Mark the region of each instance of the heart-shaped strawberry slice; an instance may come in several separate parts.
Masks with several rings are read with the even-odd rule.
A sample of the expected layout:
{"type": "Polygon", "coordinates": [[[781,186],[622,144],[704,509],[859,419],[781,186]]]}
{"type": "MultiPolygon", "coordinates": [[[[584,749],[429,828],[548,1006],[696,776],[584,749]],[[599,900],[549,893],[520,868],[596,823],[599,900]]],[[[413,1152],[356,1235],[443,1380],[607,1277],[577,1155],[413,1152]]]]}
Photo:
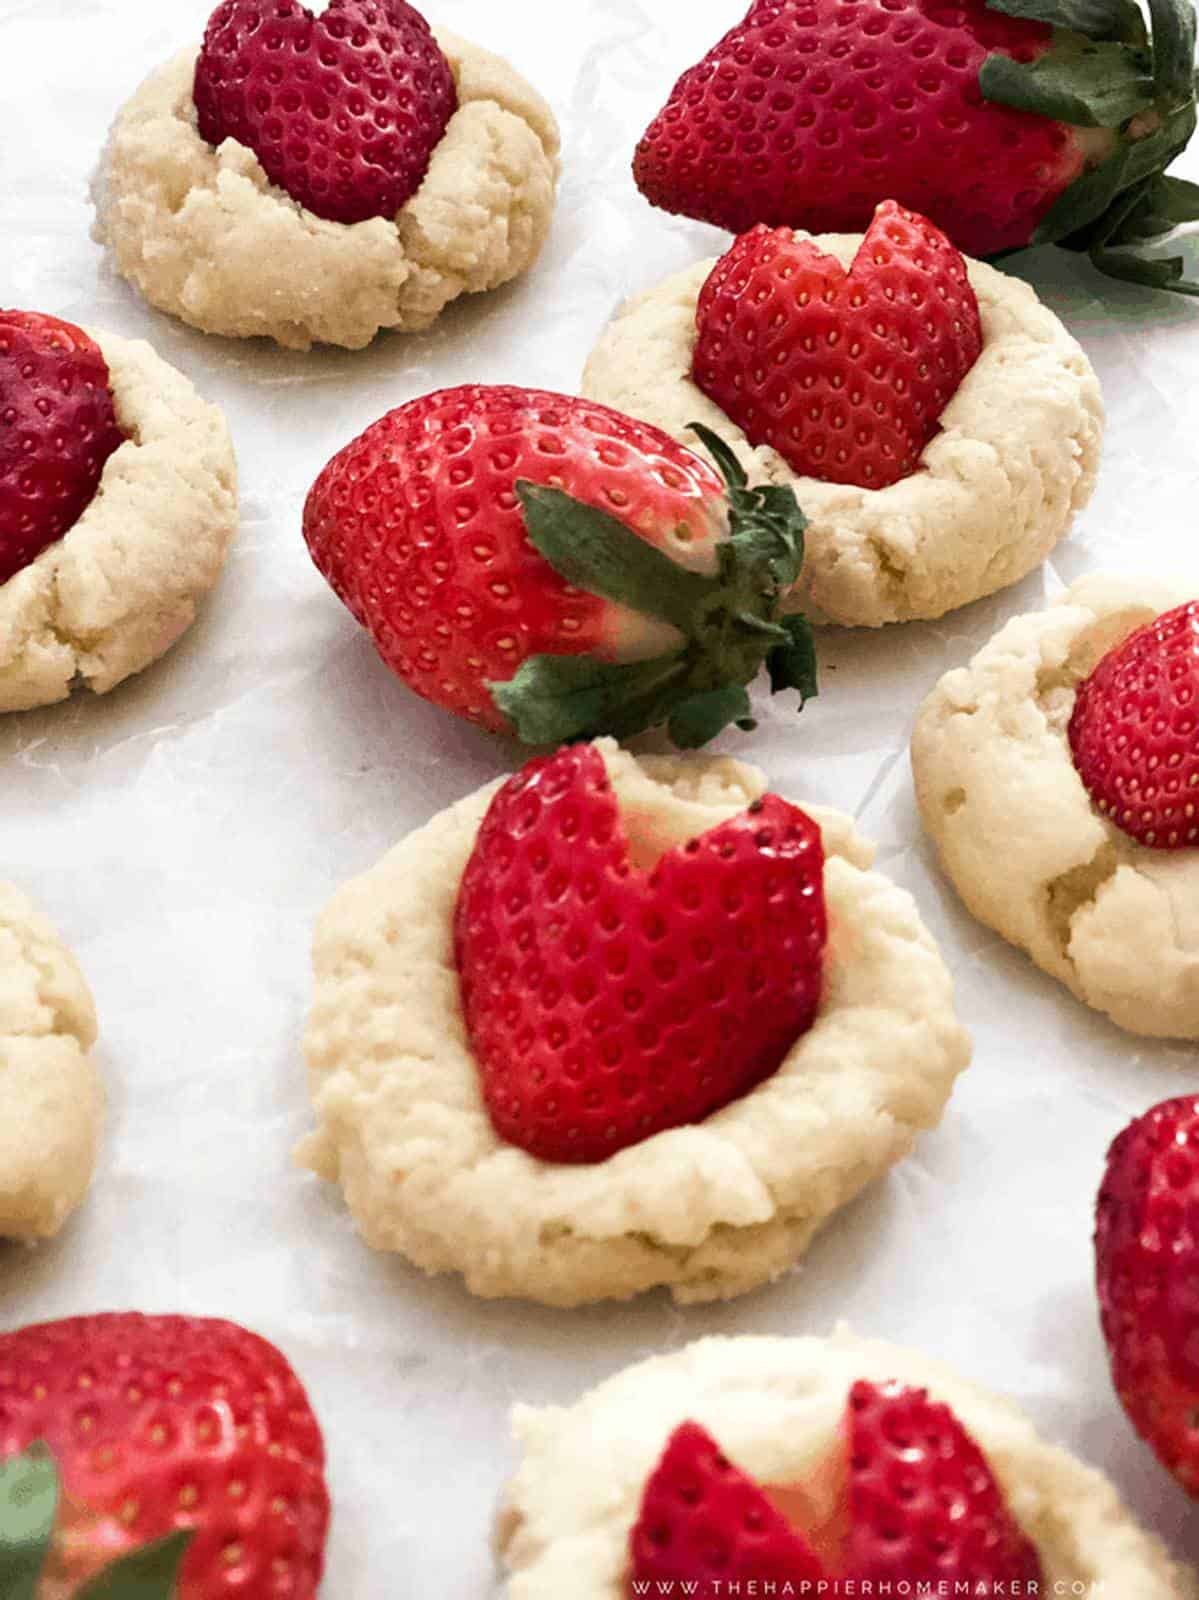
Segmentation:
{"type": "Polygon", "coordinates": [[[463,1008],[491,1121],[502,1138],[547,1162],[597,1162],[664,1129],[699,1121],[769,1077],[818,1013],[827,930],[820,831],[803,812],[774,796],[665,855],[647,872],[635,865],[603,756],[584,744],[532,762],[506,784],[492,802],[461,883],[454,926],[463,1008]]]}
{"type": "MultiPolygon", "coordinates": [[[[1038,1552],[1012,1516],[987,1459],[952,1410],[916,1389],[861,1380],[851,1389],[842,1435],[816,1470],[839,1505],[820,1531],[819,1552],[808,1528],[793,1525],[778,1507],[808,1502],[803,1485],[761,1486],[725,1458],[713,1437],[693,1421],[676,1429],[646,1485],[630,1541],[629,1595],[684,1593],[698,1600],[718,1600],[736,1593],[833,1595],[941,1592],[988,1596],[1040,1593],[1042,1573],[1038,1552]]],[[[821,1492],[811,1503],[825,1503],[830,1495],[821,1492]]]]}
{"type": "Polygon", "coordinates": [[[209,21],[195,76],[194,93],[200,135],[214,147],[229,137],[252,149],[270,180],[319,218],[345,223],[395,215],[418,189],[458,102],[453,74],[425,19],[405,0],[333,0],[318,18],[297,0],[224,0],[209,21]]]}
{"type": "Polygon", "coordinates": [[[693,374],[697,384],[745,433],[753,446],[772,446],[799,475],[878,490],[914,473],[946,407],[981,352],[982,336],[978,306],[962,255],[934,225],[890,201],[879,207],[848,272],[841,263],[789,229],[757,228],[738,239],[713,270],[699,298],[693,374]]]}
{"type": "Polygon", "coordinates": [[[9,579],[70,530],[93,499],[107,460],[124,440],[116,419],[107,363],[94,341],[78,327],[53,317],[22,311],[0,311],[0,584],[9,579]]]}

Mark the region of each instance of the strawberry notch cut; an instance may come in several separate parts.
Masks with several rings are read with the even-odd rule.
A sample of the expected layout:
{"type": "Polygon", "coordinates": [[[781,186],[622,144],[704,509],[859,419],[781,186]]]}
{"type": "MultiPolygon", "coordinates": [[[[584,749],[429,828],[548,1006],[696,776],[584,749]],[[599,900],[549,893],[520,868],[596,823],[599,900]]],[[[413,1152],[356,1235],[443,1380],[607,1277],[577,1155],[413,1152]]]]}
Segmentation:
{"type": "Polygon", "coordinates": [[[822,1562],[802,1529],[793,1527],[772,1502],[768,1492],[725,1458],[714,1438],[692,1421],[677,1428],[644,1489],[639,1516],[631,1534],[628,1596],[660,1592],[654,1584],[669,1584],[699,1600],[713,1600],[756,1584],[762,1593],[806,1594],[887,1593],[894,1584],[962,1584],[975,1596],[1040,1593],[1043,1571],[1035,1548],[1012,1517],[986,1458],[951,1410],[922,1390],[862,1380],[850,1390],[841,1445],[847,1459],[847,1517],[840,1550],[830,1549],[822,1562]]]}
{"type": "Polygon", "coordinates": [[[758,228],[740,237],[713,270],[699,297],[693,375],[698,386],[743,430],[751,444],[775,449],[797,474],[879,490],[910,475],[939,427],[941,415],[982,352],[979,307],[962,256],[938,228],[889,200],[879,206],[850,269],[789,229],[758,228]]]}
{"type": "Polygon", "coordinates": [[[318,218],[345,224],[395,216],[417,191],[459,101],[452,72],[424,17],[404,0],[335,0],[317,17],[297,0],[224,0],[209,20],[195,75],[194,94],[200,135],[214,148],[230,137],[253,150],[268,178],[318,218]]]}
{"type": "Polygon", "coordinates": [[[455,917],[455,952],[465,1020],[490,1118],[500,1137],[544,1162],[597,1163],[665,1129],[698,1122],[767,1079],[816,1018],[822,991],[826,929],[821,832],[805,813],[772,795],[700,837],[666,852],[648,872],[633,865],[621,815],[601,753],[587,744],[530,763],[500,790],[487,813],[461,883],[455,917]]]}

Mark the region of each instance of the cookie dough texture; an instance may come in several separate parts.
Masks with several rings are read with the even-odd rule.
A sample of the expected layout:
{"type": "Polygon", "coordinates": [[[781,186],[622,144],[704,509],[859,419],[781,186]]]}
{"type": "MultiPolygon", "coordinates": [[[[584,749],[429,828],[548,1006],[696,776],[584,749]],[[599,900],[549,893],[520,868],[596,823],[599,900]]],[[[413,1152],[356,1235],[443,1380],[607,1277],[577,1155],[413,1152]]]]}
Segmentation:
{"type": "MultiPolygon", "coordinates": [[[[743,431],[691,381],[697,299],[715,261],[708,260],[680,273],[626,305],[595,348],[584,373],[583,394],[656,424],[683,443],[699,449],[689,423],[705,423],[734,449],[754,484],[791,484],[810,521],[805,569],[795,599],[815,621],[873,627],[900,621],[935,618],[1014,583],[1040,565],[1093,494],[1099,462],[1104,415],[1098,381],[1081,347],[1027,285],[984,264],[967,262],[982,318],[983,352],[948,406],[915,474],[879,491],[799,477],[773,448],[751,446],[743,431]]],[[[860,236],[822,235],[814,242],[848,267],[861,242],[860,236]]]]}
{"type": "Polygon", "coordinates": [[[156,355],[149,345],[89,329],[108,363],[117,419],[127,439],[107,461],[95,498],[68,533],[0,587],[0,712],[30,709],[63,700],[77,686],[103,694],[162,656],[192,624],[200,601],[215,584],[237,525],[236,463],[227,426],[219,409],[203,401],[186,378],[156,355]]]}
{"type": "MultiPolygon", "coordinates": [[[[829,857],[825,881],[833,928],[823,1011],[772,1078],[701,1124],[667,1131],[593,1166],[548,1165],[499,1140],[486,1115],[463,1023],[452,951],[452,920],[458,885],[496,784],[441,814],[337,895],[320,919],[315,942],[316,993],[306,1043],[318,1130],[301,1148],[301,1161],[341,1187],[366,1243],[403,1254],[429,1273],[460,1272],[476,1295],[521,1297],[567,1306],[668,1285],[679,1302],[730,1298],[774,1278],[797,1261],[825,1219],[909,1152],[918,1132],[937,1123],[970,1047],[953,1011],[951,980],[909,897],[870,869],[871,852],[846,817],[814,809],[829,857]]],[[[635,758],[601,742],[638,862],[644,863],[744,809],[766,786],[760,772],[725,758],[635,758]]]]}
{"type": "Polygon", "coordinates": [[[1110,648],[1157,615],[1199,595],[1199,571],[1190,586],[1097,576],[1084,579],[1044,612],[1014,618],[968,665],[945,676],[921,708],[913,740],[912,759],[920,812],[946,871],[971,913],[1020,948],[1082,1000],[1133,1033],[1166,1038],[1199,1039],[1199,850],[1159,851],[1146,848],[1114,826],[1094,806],[1073,764],[1067,733],[1078,686],[1110,648]]]}
{"type": "Polygon", "coordinates": [[[367,346],[381,329],[419,330],[430,326],[449,303],[463,294],[494,289],[526,271],[536,260],[550,230],[559,171],[557,124],[548,106],[504,60],[441,30],[436,35],[454,73],[460,102],[418,191],[396,216],[349,225],[319,219],[270,182],[252,151],[231,138],[214,150],[199,135],[192,92],[198,50],[186,50],[148,78],[117,116],[94,186],[98,241],[111,247],[118,268],[151,304],[206,332],[241,337],[264,335],[297,350],[322,342],[355,349],[367,346]]]}
{"type": "Polygon", "coordinates": [[[45,917],[14,887],[0,881],[0,1238],[34,1240],[55,1235],[84,1198],[94,1169],[102,1118],[101,1083],[88,1053],[96,1040],[96,1017],[90,993],[74,961],[45,917]]]}
{"type": "Polygon", "coordinates": [[[500,1553],[510,1572],[507,1600],[624,1600],[629,1534],[637,1518],[644,1486],[673,1430],[688,1419],[706,1427],[733,1461],[763,1484],[780,1486],[802,1481],[837,1440],[850,1386],[859,1378],[904,1381],[949,1404],[984,1451],[1014,1514],[1039,1550],[1048,1594],[1099,1593],[1139,1600],[1182,1600],[1195,1592],[1190,1576],[1172,1566],[1163,1548],[1137,1525],[1107,1480],[1068,1453],[1043,1441],[1017,1409],[922,1355],[840,1331],[830,1338],[713,1338],[626,1369],[568,1408],[517,1408],[513,1421],[524,1459],[507,1493],[496,1532],[500,1553]]]}

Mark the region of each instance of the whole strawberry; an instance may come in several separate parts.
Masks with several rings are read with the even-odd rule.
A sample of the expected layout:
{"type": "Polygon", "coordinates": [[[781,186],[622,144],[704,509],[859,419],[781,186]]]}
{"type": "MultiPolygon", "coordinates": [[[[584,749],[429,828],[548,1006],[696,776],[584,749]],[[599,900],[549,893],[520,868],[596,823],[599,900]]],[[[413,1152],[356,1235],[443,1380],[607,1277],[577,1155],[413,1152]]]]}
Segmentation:
{"type": "Polygon", "coordinates": [[[93,340],[76,326],[39,313],[0,310],[0,584],[9,579],[70,530],[96,495],[106,461],[124,441],[116,420],[107,364],[93,340]]]}
{"type": "Polygon", "coordinates": [[[1163,1102],[1135,1121],[1112,1143],[1098,1200],[1095,1241],[1097,1281],[1101,1318],[1117,1393],[1134,1426],[1190,1495],[1199,1497],[1199,1237],[1199,1098],[1187,1096],[1163,1102]]]}
{"type": "Polygon", "coordinates": [[[928,1591],[988,1596],[1038,1593],[1043,1578],[1038,1553],[1013,1519],[983,1453],[947,1405],[934,1403],[923,1390],[861,1380],[851,1388],[842,1439],[820,1473],[842,1483],[843,1508],[834,1520],[835,1536],[822,1529],[817,1553],[807,1529],[790,1523],[778,1506],[804,1503],[803,1484],[760,1486],[729,1462],[709,1434],[693,1422],[677,1429],[645,1488],[639,1517],[631,1536],[629,1594],[681,1592],[705,1600],[737,1593],[883,1594],[929,1584],[928,1591]]]}
{"type": "Polygon", "coordinates": [[[233,1592],[266,1600],[312,1600],[320,1585],[329,1512],[321,1434],[297,1376],[276,1348],[232,1323],[199,1318],[107,1314],[47,1323],[0,1335],[0,1558],[5,1595],[78,1600],[226,1600],[233,1592]]]}
{"type": "Polygon", "coordinates": [[[1064,0],[956,0],[755,0],[744,20],[681,79],[636,149],[634,172],[641,190],[658,206],[743,233],[758,223],[822,232],[864,232],[878,204],[888,198],[929,218],[970,255],[987,256],[1047,241],[1089,251],[1112,274],[1196,293],[1199,285],[1184,283],[1182,259],[1154,260],[1110,248],[1135,244],[1199,214],[1194,187],[1162,175],[1195,131],[1194,12],[1188,0],[1152,0],[1152,43],[1136,6],[1115,0],[1081,8],[1064,0]]]}
{"type": "Polygon", "coordinates": [[[765,1080],[814,1021],[821,998],[826,930],[821,832],[802,811],[771,794],[731,820],[667,853],[646,873],[631,863],[629,841],[602,755],[593,745],[578,745],[530,763],[500,790],[488,811],[460,886],[455,919],[455,952],[465,1020],[492,1124],[503,1139],[548,1162],[595,1163],[664,1129],[699,1121],[765,1080]]]}
{"type": "Polygon", "coordinates": [[[485,727],[513,731],[529,744],[553,744],[606,732],[622,737],[665,723],[679,745],[700,745],[731,722],[752,726],[747,685],[766,661],[774,688],[816,692],[811,635],[802,617],[780,615],[802,567],[804,519],[789,488],[749,489],[736,459],[710,434],[703,435],[728,480],[661,431],[597,404],[542,391],[474,386],[437,392],[392,411],[334,457],[315,483],[304,508],[304,534],[315,563],[350,610],[369,631],[383,660],[418,694],[485,727]]]}
{"type": "Polygon", "coordinates": [[[269,179],[316,216],[343,224],[395,216],[418,189],[458,102],[452,72],[425,19],[405,0],[332,0],[318,17],[296,0],[224,0],[210,18],[196,70],[194,92],[200,135],[215,147],[229,137],[253,150],[269,179]]]}
{"type": "Polygon", "coordinates": [[[938,427],[939,418],[981,352],[982,338],[978,306],[962,257],[937,228],[890,201],[879,207],[849,270],[792,230],[760,227],[739,238],[714,269],[699,297],[693,376],[697,384],[743,430],[753,445],[771,445],[800,475],[879,489],[910,475],[938,427]]]}
{"type": "Polygon", "coordinates": [[[1171,851],[1199,846],[1199,602],[1189,602],[1143,626],[1105,656],[1079,688],[1068,732],[1075,766],[1095,805],[1119,828],[1143,845],[1171,851]]]}

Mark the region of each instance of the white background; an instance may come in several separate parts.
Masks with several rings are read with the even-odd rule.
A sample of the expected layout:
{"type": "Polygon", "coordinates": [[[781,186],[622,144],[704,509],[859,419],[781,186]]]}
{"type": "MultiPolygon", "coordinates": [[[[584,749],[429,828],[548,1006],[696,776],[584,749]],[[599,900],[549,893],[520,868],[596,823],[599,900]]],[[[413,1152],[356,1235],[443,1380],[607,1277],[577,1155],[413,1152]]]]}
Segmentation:
{"type": "Polygon", "coordinates": [[[0,0],[0,303],[40,309],[150,341],[228,411],[243,471],[243,527],[224,579],[197,627],[166,661],[110,696],[0,721],[0,871],[35,894],[75,947],[98,998],[110,1108],[105,1150],[90,1204],[58,1243],[34,1252],[0,1249],[0,1317],[5,1325],[112,1307],[233,1315],[282,1345],[307,1381],[327,1432],[336,1509],[325,1593],[339,1600],[458,1600],[490,1593],[489,1515],[512,1458],[505,1421],[511,1401],[563,1402],[630,1361],[707,1333],[821,1332],[845,1317],[861,1331],[928,1348],[1021,1401],[1044,1431],[1110,1471],[1141,1513],[1180,1552],[1199,1557],[1199,1518],[1131,1432],[1110,1391],[1091,1281],[1091,1212],[1107,1143],[1131,1115],[1194,1084],[1195,1049],[1147,1045],[1108,1026],[964,915],[934,868],[914,811],[905,740],[920,696],[1001,624],[1091,568],[1157,572],[1192,564],[1199,486],[1199,305],[1099,280],[1086,264],[1050,251],[1016,262],[1082,340],[1099,370],[1112,416],[1105,470],[1094,505],[1046,573],[937,625],[822,636],[825,697],[801,719],[764,706],[758,735],[724,741],[762,763],[782,794],[847,808],[881,844],[881,866],[913,891],[955,970],[978,1052],[941,1128],[911,1160],[830,1226],[799,1271],[777,1286],[718,1309],[676,1311],[663,1296],[570,1314],[473,1301],[454,1280],[430,1281],[358,1244],[337,1194],[291,1168],[288,1153],[309,1122],[300,1051],[311,922],[332,889],[441,807],[517,763],[516,751],[422,704],[392,678],[310,566],[299,532],[303,495],[327,457],[386,409],[432,388],[472,380],[574,388],[590,345],[621,298],[715,248],[722,235],[650,211],[628,176],[633,143],[675,79],[739,14],[739,0],[428,0],[430,17],[509,55],[552,100],[564,124],[566,169],[559,219],[542,265],[521,285],[451,310],[428,337],[383,339],[366,353],[294,353],[202,336],[150,311],[111,272],[90,240],[86,186],[112,114],[147,71],[203,29],[207,0],[0,0]]]}

